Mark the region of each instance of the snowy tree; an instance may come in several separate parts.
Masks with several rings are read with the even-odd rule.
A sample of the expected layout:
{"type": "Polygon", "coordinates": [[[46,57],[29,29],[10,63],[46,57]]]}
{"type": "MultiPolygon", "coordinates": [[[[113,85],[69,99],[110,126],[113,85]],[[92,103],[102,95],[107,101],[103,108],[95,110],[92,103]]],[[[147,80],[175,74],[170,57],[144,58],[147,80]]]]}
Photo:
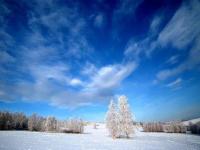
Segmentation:
{"type": "Polygon", "coordinates": [[[55,131],[57,127],[57,119],[56,121],[55,117],[52,117],[48,116],[45,123],[45,130],[48,131],[55,131]]]}
{"type": "Polygon", "coordinates": [[[106,127],[108,128],[110,135],[114,138],[118,137],[118,131],[119,133],[118,129],[119,131],[118,126],[118,115],[115,103],[114,104],[113,100],[110,101],[109,109],[107,113],[106,120],[106,127]]]}
{"type": "Polygon", "coordinates": [[[124,136],[128,138],[129,138],[130,134],[133,133],[133,123],[132,114],[129,108],[129,106],[126,96],[120,96],[118,100],[119,114],[119,126],[120,136],[124,136]]]}
{"type": "Polygon", "coordinates": [[[31,131],[43,131],[44,129],[44,123],[45,119],[43,117],[39,116],[38,115],[34,113],[34,114],[31,115],[28,120],[28,129],[31,131]]]}

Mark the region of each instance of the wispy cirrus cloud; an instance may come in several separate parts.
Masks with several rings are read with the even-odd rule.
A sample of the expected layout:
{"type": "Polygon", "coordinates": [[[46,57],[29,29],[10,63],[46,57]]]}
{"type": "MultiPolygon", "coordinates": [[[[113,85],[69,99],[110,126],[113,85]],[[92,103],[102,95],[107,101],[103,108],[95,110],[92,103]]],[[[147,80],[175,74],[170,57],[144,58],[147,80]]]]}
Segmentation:
{"type": "Polygon", "coordinates": [[[120,85],[121,81],[125,79],[128,76],[136,69],[137,65],[135,62],[129,62],[129,63],[122,65],[123,64],[118,64],[105,66],[99,69],[94,75],[91,79],[91,83],[88,84],[87,87],[90,91],[90,89],[92,90],[94,89],[99,90],[103,89],[103,90],[107,89],[111,89],[116,87],[120,85]]]}
{"type": "Polygon", "coordinates": [[[87,30],[87,24],[85,20],[86,18],[77,12],[78,6],[79,8],[78,4],[71,7],[57,5],[57,3],[56,2],[52,2],[47,4],[47,6],[43,7],[38,4],[39,8],[39,13],[37,9],[35,10],[36,6],[32,7],[35,8],[31,12],[31,17],[29,20],[29,25],[33,32],[37,32],[41,33],[43,28],[47,28],[46,32],[47,38],[48,43],[57,43],[56,47],[57,46],[58,46],[63,49],[67,49],[67,53],[64,54],[69,57],[74,56],[72,57],[80,58],[83,56],[88,55],[88,53],[92,51],[93,48],[89,44],[85,35],[85,33],[87,30]],[[52,9],[56,11],[51,11],[48,13],[45,12],[46,7],[48,7],[52,9]],[[69,31],[67,35],[65,31],[69,31]],[[56,24],[55,22],[56,19],[56,24]]]}
{"type": "Polygon", "coordinates": [[[170,57],[166,62],[168,64],[172,64],[172,65],[177,63],[179,58],[179,55],[174,55],[170,57]]]}
{"type": "MultiPolygon", "coordinates": [[[[200,18],[199,13],[200,13],[199,9],[200,5],[199,1],[194,0],[189,2],[184,2],[174,15],[173,17],[167,25],[159,35],[158,40],[159,44],[163,45],[161,46],[167,46],[165,45],[170,44],[175,47],[175,48],[184,50],[188,47],[192,47],[189,50],[188,57],[177,66],[171,69],[166,69],[162,70],[157,73],[157,79],[160,80],[165,80],[169,78],[180,74],[186,71],[188,71],[195,68],[196,66],[200,64],[200,49],[199,51],[200,43],[200,28],[199,30],[200,22],[198,21],[200,18]]],[[[171,58],[171,62],[172,61],[176,59],[171,58]]]]}
{"type": "Polygon", "coordinates": [[[184,61],[179,65],[171,69],[167,69],[161,70],[162,71],[158,72],[157,77],[158,80],[165,80],[171,77],[176,76],[186,71],[188,71],[195,68],[200,64],[200,57],[199,42],[197,42],[190,51],[189,55],[185,61],[184,61]]]}
{"type": "Polygon", "coordinates": [[[183,3],[179,9],[176,12],[173,17],[170,21],[162,31],[159,35],[158,39],[159,43],[163,46],[166,46],[167,44],[171,44],[175,47],[179,49],[183,49],[187,46],[194,40],[197,38],[200,33],[200,28],[199,30],[200,23],[198,20],[200,19],[199,12],[200,14],[199,5],[200,7],[199,1],[195,0],[191,0],[193,1],[183,2],[183,3]]]}
{"type": "Polygon", "coordinates": [[[181,87],[182,79],[181,78],[177,78],[177,79],[167,84],[166,87],[173,88],[173,89],[177,89],[181,87]]]}
{"type": "Polygon", "coordinates": [[[94,19],[94,26],[98,27],[99,29],[104,23],[104,15],[101,13],[100,13],[96,15],[94,19]]]}
{"type": "Polygon", "coordinates": [[[124,54],[127,58],[136,60],[137,61],[141,61],[139,60],[145,58],[143,57],[150,58],[151,56],[151,55],[156,47],[157,45],[155,40],[159,33],[160,26],[162,22],[163,16],[161,15],[162,16],[155,15],[151,21],[151,23],[149,27],[149,30],[146,37],[141,40],[136,40],[133,38],[130,39],[127,43],[126,47],[124,51],[124,54]]]}
{"type": "MultiPolygon", "coordinates": [[[[82,67],[81,67],[76,64],[76,60],[89,57],[93,50],[87,39],[88,27],[85,16],[78,13],[79,4],[75,5],[73,3],[72,7],[58,5],[55,1],[42,2],[36,1],[33,3],[26,4],[31,8],[28,12],[29,16],[27,24],[28,31],[26,31],[24,41],[20,45],[15,48],[19,50],[15,55],[17,55],[17,61],[13,68],[8,69],[6,68],[10,75],[10,79],[15,79],[17,82],[8,83],[5,79],[1,81],[0,92],[1,90],[0,99],[3,101],[16,101],[17,99],[30,102],[37,101],[44,101],[48,103],[59,107],[72,108],[88,105],[91,105],[96,102],[100,103],[104,102],[114,95],[114,91],[121,83],[124,80],[136,69],[137,65],[135,62],[117,63],[105,65],[97,68],[96,65],[88,62],[82,67]],[[8,95],[9,91],[13,91],[12,95],[8,95]],[[16,70],[21,75],[17,76],[16,70]],[[47,11],[47,7],[50,11],[47,11]]],[[[97,27],[103,24],[104,19],[102,14],[98,14],[95,19],[97,27]]],[[[0,53],[3,58],[7,61],[13,59],[6,51],[0,53]]],[[[5,77],[9,74],[5,72],[5,77]]],[[[13,45],[10,41],[9,44],[13,45]]]]}

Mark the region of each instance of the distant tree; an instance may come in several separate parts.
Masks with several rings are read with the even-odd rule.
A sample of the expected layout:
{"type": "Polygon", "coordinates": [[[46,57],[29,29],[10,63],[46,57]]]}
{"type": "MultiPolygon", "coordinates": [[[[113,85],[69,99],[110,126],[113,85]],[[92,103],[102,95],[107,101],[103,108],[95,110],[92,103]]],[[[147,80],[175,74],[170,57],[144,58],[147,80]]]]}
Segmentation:
{"type": "Polygon", "coordinates": [[[57,123],[57,119],[56,121],[55,117],[52,117],[48,116],[45,122],[45,131],[56,131],[57,123]]]}
{"type": "Polygon", "coordinates": [[[20,129],[20,130],[24,129],[24,130],[28,128],[28,120],[24,113],[14,113],[12,116],[13,124],[13,128],[16,129],[20,129]]]}
{"type": "Polygon", "coordinates": [[[34,113],[34,114],[29,117],[28,122],[28,129],[31,131],[44,131],[45,128],[44,127],[45,118],[42,117],[37,115],[37,114],[34,113]]]}
{"type": "Polygon", "coordinates": [[[0,112],[0,130],[8,130],[13,128],[13,122],[12,113],[6,112],[7,111],[3,112],[0,112]]]}
{"type": "Polygon", "coordinates": [[[0,130],[9,130],[13,129],[18,130],[27,130],[27,129],[31,131],[55,131],[62,132],[79,133],[83,133],[84,131],[84,122],[80,119],[72,119],[64,121],[57,121],[55,117],[49,117],[45,118],[36,114],[35,113],[28,117],[23,113],[13,113],[5,111],[0,111],[0,130]]]}
{"type": "Polygon", "coordinates": [[[118,101],[119,113],[119,127],[120,135],[129,138],[130,134],[133,133],[133,123],[132,114],[129,108],[129,106],[128,102],[127,97],[123,95],[124,96],[120,96],[118,101]]]}
{"type": "Polygon", "coordinates": [[[14,113],[8,112],[4,111],[6,112],[0,112],[0,130],[7,130],[14,129],[19,130],[17,129],[23,130],[21,129],[26,130],[28,127],[28,120],[26,116],[22,113],[14,113]]]}
{"type": "Polygon", "coordinates": [[[106,117],[106,127],[108,128],[109,134],[113,137],[111,138],[115,138],[118,137],[119,133],[118,119],[118,115],[116,106],[114,102],[113,103],[113,99],[112,101],[111,99],[108,111],[106,117]]]}
{"type": "Polygon", "coordinates": [[[190,123],[189,126],[189,130],[190,130],[192,134],[200,134],[200,121],[196,123],[190,123]]]}

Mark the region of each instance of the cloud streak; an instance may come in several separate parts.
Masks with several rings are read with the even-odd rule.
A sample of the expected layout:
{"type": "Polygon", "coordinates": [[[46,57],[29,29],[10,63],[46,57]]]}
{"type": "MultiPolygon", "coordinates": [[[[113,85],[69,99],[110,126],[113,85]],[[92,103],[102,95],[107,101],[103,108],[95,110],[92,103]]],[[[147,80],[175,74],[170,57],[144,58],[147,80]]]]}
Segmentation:
{"type": "Polygon", "coordinates": [[[173,88],[175,89],[180,88],[182,81],[182,79],[181,78],[177,78],[176,80],[167,84],[166,87],[173,88]]]}
{"type": "Polygon", "coordinates": [[[178,49],[183,50],[190,46],[189,53],[188,57],[182,62],[177,66],[171,69],[165,69],[158,72],[156,76],[158,80],[165,80],[171,77],[176,76],[186,71],[192,70],[193,69],[198,65],[200,64],[200,48],[199,50],[200,44],[200,35],[199,37],[200,31],[200,22],[197,20],[200,20],[200,15],[199,17],[200,9],[199,11],[200,4],[198,1],[194,0],[189,2],[184,2],[167,25],[159,35],[158,40],[159,43],[163,46],[170,44],[178,49]]]}

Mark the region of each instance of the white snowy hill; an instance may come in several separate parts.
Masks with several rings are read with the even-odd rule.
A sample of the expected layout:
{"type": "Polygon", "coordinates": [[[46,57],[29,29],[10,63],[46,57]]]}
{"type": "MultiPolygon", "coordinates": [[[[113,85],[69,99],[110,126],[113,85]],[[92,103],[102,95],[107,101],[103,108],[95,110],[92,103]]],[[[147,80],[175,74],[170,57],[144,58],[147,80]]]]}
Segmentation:
{"type": "Polygon", "coordinates": [[[188,126],[190,123],[195,124],[198,122],[200,122],[200,118],[195,118],[197,119],[193,119],[181,122],[184,123],[182,124],[188,126]]]}

